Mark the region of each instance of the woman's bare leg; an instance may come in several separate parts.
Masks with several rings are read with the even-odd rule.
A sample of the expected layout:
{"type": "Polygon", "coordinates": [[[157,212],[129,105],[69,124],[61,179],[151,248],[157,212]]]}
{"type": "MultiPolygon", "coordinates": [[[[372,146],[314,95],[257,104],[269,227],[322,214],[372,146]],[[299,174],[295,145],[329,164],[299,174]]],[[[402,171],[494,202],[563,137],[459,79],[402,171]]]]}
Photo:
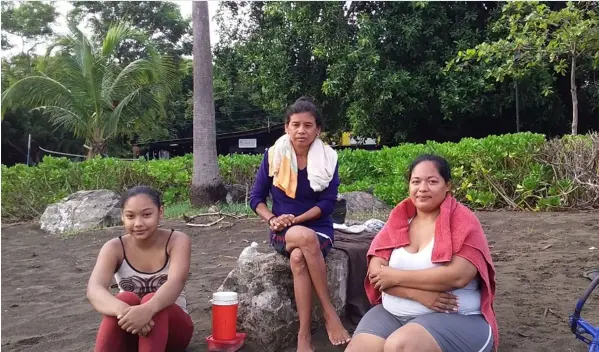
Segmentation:
{"type": "Polygon", "coordinates": [[[348,342],[352,339],[349,334],[342,324],[331,302],[327,285],[326,267],[323,255],[320,249],[320,244],[317,237],[318,235],[312,230],[306,227],[297,225],[289,228],[285,236],[286,244],[286,248],[289,253],[296,248],[300,248],[308,268],[312,283],[322,306],[325,320],[326,327],[331,343],[335,345],[341,345],[348,342]]]}
{"type": "Polygon", "coordinates": [[[309,352],[314,351],[311,341],[311,322],[312,300],[312,284],[304,256],[300,248],[295,248],[290,255],[290,261],[291,269],[293,274],[295,299],[299,318],[299,324],[297,352],[309,352]]]}

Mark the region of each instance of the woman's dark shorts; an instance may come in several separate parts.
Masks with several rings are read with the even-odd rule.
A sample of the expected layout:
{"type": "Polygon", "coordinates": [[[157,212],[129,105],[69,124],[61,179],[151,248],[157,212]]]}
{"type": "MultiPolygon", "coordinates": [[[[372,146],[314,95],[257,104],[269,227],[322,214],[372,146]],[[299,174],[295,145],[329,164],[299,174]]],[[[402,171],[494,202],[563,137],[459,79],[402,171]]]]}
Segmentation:
{"type": "MultiPolygon", "coordinates": [[[[287,228],[282,231],[275,233],[271,232],[270,237],[270,246],[274,248],[277,252],[289,258],[290,254],[286,249],[285,234],[289,228],[287,228]]],[[[317,232],[315,232],[316,235],[320,244],[320,249],[325,259],[326,257],[333,247],[333,243],[331,239],[328,235],[317,232]]]]}
{"type": "Polygon", "coordinates": [[[386,339],[394,332],[408,323],[415,323],[424,327],[433,337],[443,352],[489,352],[494,348],[493,336],[491,328],[482,315],[466,315],[451,313],[431,313],[413,317],[398,317],[390,313],[380,304],[368,311],[362,318],[354,332],[354,336],[363,333],[377,336],[386,339]]]}

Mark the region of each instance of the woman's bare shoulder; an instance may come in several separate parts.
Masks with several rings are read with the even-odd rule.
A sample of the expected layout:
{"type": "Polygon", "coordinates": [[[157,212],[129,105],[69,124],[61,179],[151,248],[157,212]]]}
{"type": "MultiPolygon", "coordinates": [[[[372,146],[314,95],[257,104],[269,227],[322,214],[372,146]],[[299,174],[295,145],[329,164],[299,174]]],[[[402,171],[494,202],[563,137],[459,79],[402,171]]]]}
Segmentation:
{"type": "Polygon", "coordinates": [[[168,246],[172,249],[175,246],[188,245],[191,241],[190,237],[185,233],[181,231],[176,230],[172,230],[172,233],[170,234],[170,238],[168,246]]]}
{"type": "Polygon", "coordinates": [[[100,251],[99,256],[110,260],[114,260],[118,261],[122,260],[123,254],[123,248],[120,240],[118,237],[109,240],[105,242],[100,251]]]}
{"type": "Polygon", "coordinates": [[[118,237],[117,238],[113,238],[109,240],[103,245],[103,249],[105,248],[107,251],[112,252],[121,251],[122,246],[121,241],[118,237]]]}
{"type": "Polygon", "coordinates": [[[177,230],[173,230],[172,237],[177,239],[179,240],[183,240],[190,239],[190,237],[185,233],[181,231],[177,230]]]}

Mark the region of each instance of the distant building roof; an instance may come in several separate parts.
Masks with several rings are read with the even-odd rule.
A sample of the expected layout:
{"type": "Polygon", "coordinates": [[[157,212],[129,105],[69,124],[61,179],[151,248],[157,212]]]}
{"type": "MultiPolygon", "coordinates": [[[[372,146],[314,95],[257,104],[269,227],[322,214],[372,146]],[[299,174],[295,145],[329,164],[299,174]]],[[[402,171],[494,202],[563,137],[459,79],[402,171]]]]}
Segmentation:
{"type": "MultiPolygon", "coordinates": [[[[232,132],[217,134],[216,137],[217,140],[230,139],[243,137],[250,136],[258,134],[267,133],[271,132],[273,130],[284,130],[285,123],[281,123],[279,124],[274,124],[270,126],[259,128],[232,132]]],[[[138,143],[137,146],[160,145],[167,145],[171,146],[173,145],[191,143],[193,142],[193,138],[192,137],[188,138],[166,140],[161,140],[142,143],[138,143]]]]}

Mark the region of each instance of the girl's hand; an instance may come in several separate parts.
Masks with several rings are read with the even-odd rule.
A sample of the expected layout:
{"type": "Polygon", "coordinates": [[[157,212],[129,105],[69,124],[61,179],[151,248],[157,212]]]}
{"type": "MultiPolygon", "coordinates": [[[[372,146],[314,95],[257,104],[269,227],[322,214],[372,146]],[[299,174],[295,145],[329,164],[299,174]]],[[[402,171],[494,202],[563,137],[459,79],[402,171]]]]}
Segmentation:
{"type": "Polygon", "coordinates": [[[150,320],[150,321],[146,326],[142,327],[141,331],[139,332],[138,333],[139,336],[143,336],[145,337],[150,332],[154,325],[154,321],[152,320],[150,320]]]}
{"type": "Polygon", "coordinates": [[[126,303],[122,301],[119,301],[119,305],[116,310],[116,317],[124,315],[125,310],[127,310],[130,306],[126,303]]]}
{"type": "Polygon", "coordinates": [[[151,310],[143,305],[132,306],[125,309],[123,313],[117,317],[118,321],[118,325],[124,330],[130,333],[134,334],[138,334],[145,327],[149,324],[152,318],[153,314],[151,310]]]}

